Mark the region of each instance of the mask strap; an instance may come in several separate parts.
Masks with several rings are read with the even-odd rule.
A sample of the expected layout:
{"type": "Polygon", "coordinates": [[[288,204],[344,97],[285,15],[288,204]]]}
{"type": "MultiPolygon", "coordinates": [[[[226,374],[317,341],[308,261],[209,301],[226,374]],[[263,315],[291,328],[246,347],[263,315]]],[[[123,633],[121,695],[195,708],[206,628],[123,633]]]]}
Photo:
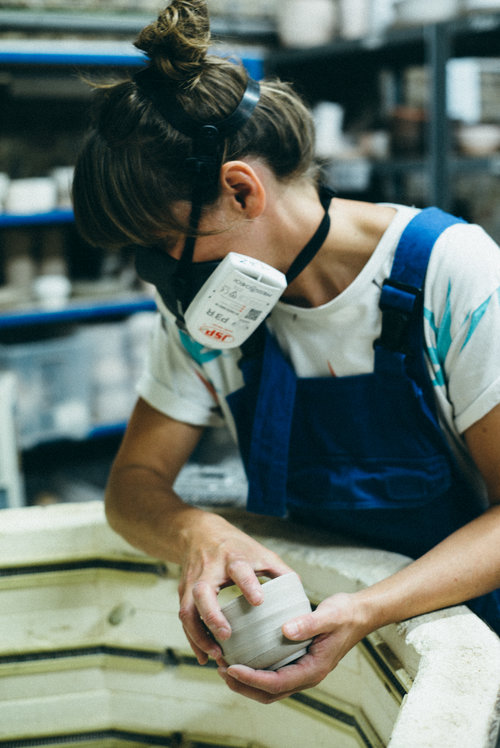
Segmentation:
{"type": "Polygon", "coordinates": [[[200,180],[195,180],[193,187],[190,218],[189,219],[189,233],[186,237],[182,253],[173,280],[175,287],[177,302],[177,324],[183,328],[185,327],[184,318],[184,313],[186,306],[186,298],[188,291],[189,268],[192,262],[197,237],[197,233],[203,205],[203,189],[200,185],[200,180]]]}
{"type": "Polygon", "coordinates": [[[286,275],[287,284],[290,285],[292,282],[312,260],[323,244],[328,234],[330,227],[329,205],[336,192],[324,185],[320,185],[319,192],[320,201],[324,209],[324,216],[315,233],[292,263],[286,275]]]}
{"type": "MultiPolygon", "coordinates": [[[[286,275],[287,286],[293,281],[313,258],[323,244],[328,234],[330,227],[330,219],[328,211],[332,199],[336,193],[335,191],[325,185],[320,185],[319,190],[320,201],[325,211],[322,220],[315,233],[292,263],[286,275]]],[[[266,328],[264,323],[261,323],[248,340],[243,343],[241,347],[243,356],[240,362],[240,366],[245,366],[246,362],[251,359],[255,359],[263,354],[266,337],[266,328]]]]}

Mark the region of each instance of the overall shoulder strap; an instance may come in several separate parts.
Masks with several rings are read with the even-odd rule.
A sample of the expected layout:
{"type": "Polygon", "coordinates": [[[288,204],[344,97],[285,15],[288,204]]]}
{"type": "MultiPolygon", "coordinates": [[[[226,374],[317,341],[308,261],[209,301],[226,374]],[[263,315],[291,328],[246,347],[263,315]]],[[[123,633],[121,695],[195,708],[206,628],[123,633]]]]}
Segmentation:
{"type": "Polygon", "coordinates": [[[421,210],[409,223],[403,232],[397,247],[390,276],[384,281],[379,302],[379,306],[382,312],[382,329],[380,337],[375,341],[374,346],[380,346],[393,352],[408,353],[409,333],[412,320],[421,313],[424,284],[430,254],[437,239],[444,230],[456,223],[465,223],[462,218],[457,218],[437,208],[432,207],[421,210]]]}

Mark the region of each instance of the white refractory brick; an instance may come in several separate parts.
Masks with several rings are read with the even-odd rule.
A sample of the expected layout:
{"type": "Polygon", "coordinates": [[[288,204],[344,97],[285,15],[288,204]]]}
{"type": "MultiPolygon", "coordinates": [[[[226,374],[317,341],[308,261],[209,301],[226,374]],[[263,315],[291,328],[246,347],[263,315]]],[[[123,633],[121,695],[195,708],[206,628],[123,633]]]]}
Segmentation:
{"type": "MultiPolygon", "coordinates": [[[[218,745],[303,748],[314,734],[314,748],[354,748],[360,745],[396,748],[493,748],[499,728],[498,701],[500,686],[500,638],[463,605],[420,617],[376,631],[352,650],[320,685],[293,698],[265,707],[230,692],[213,668],[197,666],[178,620],[178,567],[150,558],[129,545],[107,526],[102,501],[35,508],[7,509],[0,514],[0,740],[44,740],[43,745],[62,744],[62,735],[87,735],[85,745],[117,745],[116,730],[137,733],[137,744],[146,745],[148,738],[182,733],[186,743],[214,739],[218,745]]],[[[279,520],[264,520],[235,509],[225,511],[226,517],[276,551],[298,572],[313,604],[336,592],[358,590],[388,576],[410,562],[405,556],[367,548],[318,532],[310,532],[279,520]]]]}

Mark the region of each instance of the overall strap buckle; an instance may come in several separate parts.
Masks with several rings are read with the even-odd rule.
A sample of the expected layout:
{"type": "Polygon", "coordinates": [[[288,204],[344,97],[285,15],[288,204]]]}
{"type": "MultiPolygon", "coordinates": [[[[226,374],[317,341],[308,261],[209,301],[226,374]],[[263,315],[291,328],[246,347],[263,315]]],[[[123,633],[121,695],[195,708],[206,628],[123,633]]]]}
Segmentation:
{"type": "Polygon", "coordinates": [[[411,321],[419,315],[421,309],[422,295],[422,289],[389,278],[384,280],[380,297],[379,306],[382,312],[382,327],[380,336],[374,342],[374,347],[381,346],[392,352],[408,353],[409,334],[411,321]]]}
{"type": "Polygon", "coordinates": [[[423,291],[427,266],[434,244],[441,233],[453,224],[466,222],[434,207],[423,209],[412,218],[401,235],[395,254],[390,276],[383,284],[379,304],[382,314],[382,329],[380,337],[373,343],[375,348],[383,347],[390,352],[407,355],[411,353],[417,356],[421,353],[421,334],[422,326],[420,322],[423,304],[423,291]]]}

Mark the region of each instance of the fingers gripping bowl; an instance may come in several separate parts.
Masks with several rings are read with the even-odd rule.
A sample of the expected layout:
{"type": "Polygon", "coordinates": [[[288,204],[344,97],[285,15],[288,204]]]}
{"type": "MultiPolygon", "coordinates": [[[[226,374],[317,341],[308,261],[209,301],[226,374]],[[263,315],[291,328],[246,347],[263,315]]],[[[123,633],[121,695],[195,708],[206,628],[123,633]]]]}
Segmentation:
{"type": "Polygon", "coordinates": [[[255,669],[265,669],[276,670],[304,655],[312,640],[302,641],[293,641],[285,637],[281,630],[282,625],[291,619],[311,612],[311,606],[298,575],[292,572],[267,581],[262,585],[263,601],[259,606],[253,606],[241,595],[222,606],[222,611],[230,624],[232,631],[230,638],[220,644],[223,650],[224,658],[229,665],[242,664],[255,669]]]}

